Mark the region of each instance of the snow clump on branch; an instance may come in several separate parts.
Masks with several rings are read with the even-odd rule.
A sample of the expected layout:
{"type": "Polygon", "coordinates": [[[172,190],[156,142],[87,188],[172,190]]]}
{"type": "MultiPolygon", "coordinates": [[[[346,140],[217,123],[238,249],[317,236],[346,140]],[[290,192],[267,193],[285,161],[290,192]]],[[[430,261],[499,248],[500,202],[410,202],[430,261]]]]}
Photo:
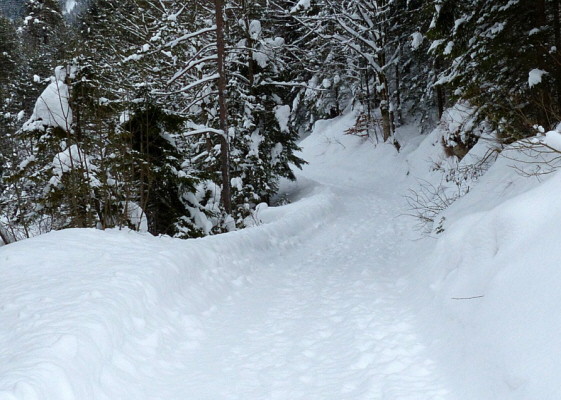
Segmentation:
{"type": "Polygon", "coordinates": [[[60,127],[65,130],[69,129],[73,121],[72,111],[69,104],[69,90],[68,86],[65,82],[67,75],[67,70],[60,66],[55,69],[55,76],[51,77],[51,82],[38,99],[35,105],[33,113],[29,120],[23,126],[23,131],[43,130],[49,127],[60,127]]]}

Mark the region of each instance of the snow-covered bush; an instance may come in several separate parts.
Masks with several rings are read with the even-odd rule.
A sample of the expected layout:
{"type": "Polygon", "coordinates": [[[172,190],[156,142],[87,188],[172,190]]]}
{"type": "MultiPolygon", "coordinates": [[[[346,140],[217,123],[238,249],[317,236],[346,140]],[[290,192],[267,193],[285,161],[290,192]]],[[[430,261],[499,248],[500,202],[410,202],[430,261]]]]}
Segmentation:
{"type": "Polygon", "coordinates": [[[439,125],[431,134],[433,144],[433,148],[427,156],[431,158],[432,179],[419,181],[418,186],[411,189],[407,199],[411,208],[411,214],[419,219],[419,228],[428,234],[436,230],[438,234],[442,228],[442,212],[460,198],[467,194],[480,178],[496,160],[502,148],[489,124],[478,120],[477,109],[464,102],[460,102],[444,112],[439,125]]]}

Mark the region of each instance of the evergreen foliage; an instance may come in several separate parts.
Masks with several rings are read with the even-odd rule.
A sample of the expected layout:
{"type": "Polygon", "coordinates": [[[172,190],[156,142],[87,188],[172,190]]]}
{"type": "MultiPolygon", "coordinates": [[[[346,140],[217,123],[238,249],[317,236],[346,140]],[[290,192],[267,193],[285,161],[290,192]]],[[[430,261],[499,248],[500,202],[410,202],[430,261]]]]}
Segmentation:
{"type": "MultiPolygon", "coordinates": [[[[272,201],[282,179],[295,179],[292,167],[300,167],[306,162],[298,157],[297,141],[318,119],[335,117],[350,109],[356,110],[371,137],[396,143],[393,135],[398,125],[411,114],[419,115],[427,127],[449,106],[460,100],[508,142],[533,134],[535,124],[551,128],[561,117],[561,39],[560,2],[555,0],[458,0],[255,0],[198,1],[194,0],[90,0],[68,14],[56,0],[25,0],[22,18],[14,22],[0,16],[0,221],[5,242],[43,232],[68,227],[125,227],[181,237],[195,237],[241,227],[259,203],[272,201]],[[67,106],[71,119],[47,115],[39,103],[48,90],[61,96],[51,107],[67,106]],[[216,29],[218,22],[224,22],[223,38],[216,29]]],[[[456,145],[467,151],[478,139],[466,133],[456,145]]]]}
{"type": "Polygon", "coordinates": [[[461,1],[434,1],[433,23],[428,31],[433,40],[431,48],[436,56],[446,60],[447,66],[440,74],[438,83],[447,86],[455,99],[467,100],[480,109],[480,115],[493,123],[507,142],[534,134],[534,124],[551,127],[559,120],[559,81],[559,57],[560,45],[559,2],[542,0],[522,1],[494,1],[465,0],[461,1]],[[530,71],[537,71],[543,79],[539,82],[529,82],[530,71]]]}

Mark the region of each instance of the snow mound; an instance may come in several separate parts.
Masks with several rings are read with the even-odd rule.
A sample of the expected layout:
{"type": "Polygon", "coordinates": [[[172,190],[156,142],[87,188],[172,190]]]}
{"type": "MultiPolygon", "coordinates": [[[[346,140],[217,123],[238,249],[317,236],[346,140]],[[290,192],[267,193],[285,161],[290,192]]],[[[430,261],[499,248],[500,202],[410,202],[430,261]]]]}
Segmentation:
{"type": "Polygon", "coordinates": [[[63,67],[58,67],[55,71],[55,76],[51,78],[51,84],[45,89],[36,102],[33,113],[29,120],[24,124],[23,129],[26,131],[39,130],[43,130],[48,127],[59,127],[65,130],[69,130],[73,121],[72,111],[69,104],[70,95],[68,85],[65,83],[66,73],[63,67]]]}
{"type": "Polygon", "coordinates": [[[424,271],[437,277],[432,284],[435,295],[433,306],[443,316],[441,326],[431,329],[431,335],[441,336],[442,356],[449,364],[460,363],[465,367],[459,378],[465,382],[465,399],[490,398],[526,399],[531,398],[558,398],[560,391],[559,383],[561,347],[557,338],[561,325],[558,307],[561,302],[561,269],[561,253],[555,250],[557,239],[561,233],[558,222],[561,217],[558,199],[561,194],[561,174],[557,174],[541,185],[501,203],[492,209],[470,214],[455,221],[441,237],[424,271]]]}
{"type": "Polygon", "coordinates": [[[0,349],[0,399],[59,399],[170,398],[144,381],[153,383],[156,369],[163,377],[178,369],[169,363],[178,351],[197,347],[204,336],[201,317],[210,312],[234,290],[248,283],[244,278],[254,267],[245,262],[251,255],[263,260],[272,248],[291,248],[302,237],[318,229],[317,223],[329,217],[340,206],[337,198],[328,188],[310,188],[311,197],[283,208],[282,212],[272,211],[265,216],[268,223],[241,231],[203,239],[186,241],[125,231],[69,230],[55,232],[0,248],[0,349]]]}

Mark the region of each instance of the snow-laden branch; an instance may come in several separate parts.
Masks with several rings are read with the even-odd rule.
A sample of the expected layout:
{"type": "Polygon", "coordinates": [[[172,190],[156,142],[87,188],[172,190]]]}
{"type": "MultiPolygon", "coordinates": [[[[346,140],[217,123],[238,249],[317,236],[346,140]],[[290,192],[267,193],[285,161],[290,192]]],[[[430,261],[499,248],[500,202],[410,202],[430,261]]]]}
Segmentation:
{"type": "Polygon", "coordinates": [[[186,67],[179,71],[175,73],[173,77],[167,81],[168,86],[176,80],[183,76],[189,71],[195,67],[201,64],[211,61],[216,61],[217,59],[217,55],[212,55],[210,56],[204,57],[190,62],[186,67]]]}
{"type": "Polygon", "coordinates": [[[350,27],[346,24],[340,19],[337,19],[337,21],[338,25],[354,38],[361,42],[370,48],[375,52],[379,52],[382,51],[381,47],[379,46],[373,41],[366,38],[354,29],[350,27]]]}
{"type": "Polygon", "coordinates": [[[362,56],[369,64],[369,65],[373,67],[377,74],[383,74],[383,69],[371,54],[367,53],[357,44],[352,42],[351,39],[346,38],[338,34],[331,36],[342,44],[348,47],[362,56]]]}
{"type": "Polygon", "coordinates": [[[216,134],[223,136],[225,136],[223,131],[222,130],[206,127],[202,127],[204,128],[201,128],[190,131],[184,133],[185,136],[192,136],[209,133],[216,134]]]}
{"type": "Polygon", "coordinates": [[[213,81],[217,80],[219,78],[219,74],[217,73],[212,75],[211,75],[198,80],[175,91],[166,92],[158,91],[153,91],[152,94],[157,95],[170,95],[185,92],[190,90],[200,85],[213,81]]]}
{"type": "Polygon", "coordinates": [[[314,87],[310,86],[303,83],[291,82],[268,81],[267,81],[264,81],[258,84],[261,86],[273,86],[292,87],[308,89],[318,91],[326,91],[329,89],[314,87]]]}
{"type": "Polygon", "coordinates": [[[172,48],[185,41],[198,36],[203,35],[207,33],[214,32],[216,31],[216,27],[214,24],[214,26],[207,28],[202,29],[198,31],[187,34],[177,38],[169,42],[164,46],[166,47],[170,47],[172,48]]]}

